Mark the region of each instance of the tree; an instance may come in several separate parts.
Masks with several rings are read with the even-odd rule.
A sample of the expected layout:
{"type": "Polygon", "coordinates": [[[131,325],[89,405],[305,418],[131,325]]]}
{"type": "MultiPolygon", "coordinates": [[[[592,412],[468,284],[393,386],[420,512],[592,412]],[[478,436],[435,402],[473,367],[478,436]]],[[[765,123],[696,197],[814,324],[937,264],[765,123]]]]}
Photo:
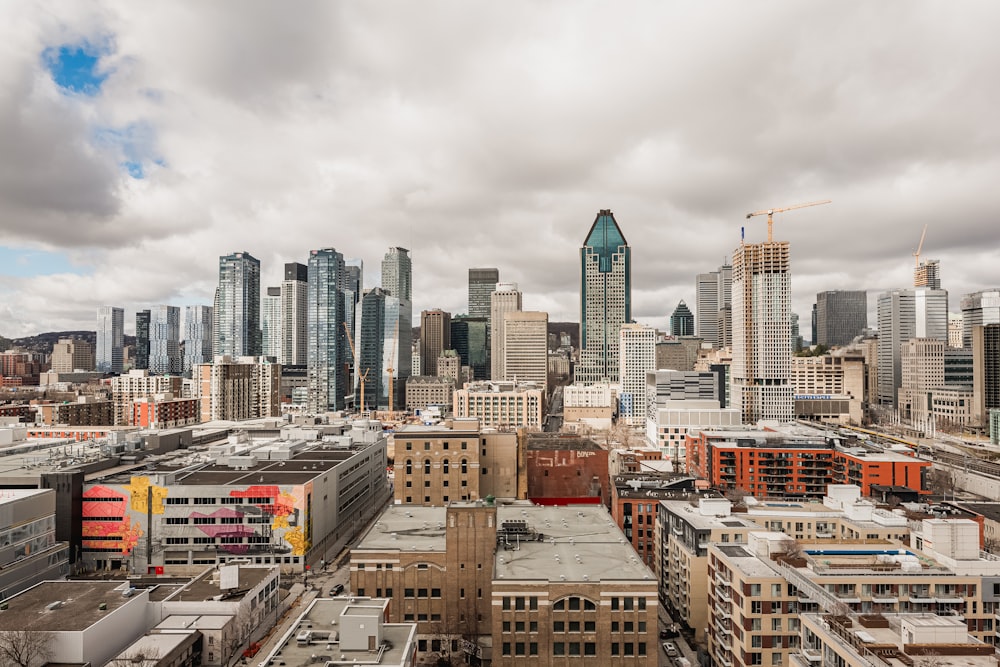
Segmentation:
{"type": "Polygon", "coordinates": [[[953,472],[950,468],[935,466],[930,469],[926,477],[927,487],[933,494],[939,496],[945,500],[950,493],[952,499],[954,499],[957,486],[957,481],[953,472]]]}
{"type": "Polygon", "coordinates": [[[0,631],[0,664],[16,667],[32,667],[47,662],[52,656],[51,637],[48,633],[25,630],[0,631]]]}
{"type": "Polygon", "coordinates": [[[127,650],[108,663],[108,667],[154,667],[158,664],[160,657],[158,651],[149,647],[127,650]]]}
{"type": "Polygon", "coordinates": [[[253,629],[253,613],[249,606],[241,603],[234,615],[231,632],[228,636],[228,640],[225,644],[228,651],[224,659],[228,660],[239,651],[243,648],[244,644],[249,645],[250,636],[253,629]]]}
{"type": "Polygon", "coordinates": [[[732,502],[732,503],[737,504],[741,503],[746,496],[752,496],[751,492],[742,487],[727,487],[723,493],[724,497],[732,502]]]}
{"type": "Polygon", "coordinates": [[[788,538],[781,541],[780,546],[787,558],[796,559],[804,556],[804,551],[800,542],[793,538],[788,538]]]}

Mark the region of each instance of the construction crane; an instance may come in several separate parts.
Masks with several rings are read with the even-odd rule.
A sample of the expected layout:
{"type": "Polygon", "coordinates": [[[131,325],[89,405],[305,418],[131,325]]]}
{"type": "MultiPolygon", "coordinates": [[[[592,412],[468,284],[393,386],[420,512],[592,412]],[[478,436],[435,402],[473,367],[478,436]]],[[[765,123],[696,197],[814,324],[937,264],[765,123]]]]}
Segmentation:
{"type": "Polygon", "coordinates": [[[772,242],[773,214],[812,206],[831,203],[831,200],[824,200],[806,203],[780,208],[774,208],[752,212],[747,214],[745,218],[749,219],[755,216],[763,215],[767,214],[768,230],[768,242],[772,242]]]}
{"type": "Polygon", "coordinates": [[[921,252],[927,229],[927,225],[925,223],[920,239],[918,246],[915,252],[912,253],[915,258],[915,268],[919,266],[919,260],[921,252]]]}
{"type": "Polygon", "coordinates": [[[394,411],[394,364],[396,349],[398,345],[398,331],[399,323],[397,318],[395,324],[393,339],[393,343],[390,349],[390,353],[387,362],[386,370],[388,377],[388,411],[390,420],[394,418],[393,409],[394,411]]]}
{"type": "Polygon", "coordinates": [[[365,368],[363,375],[359,367],[359,358],[355,346],[353,342],[348,323],[344,322],[343,324],[354,361],[354,366],[360,385],[361,398],[360,403],[360,412],[365,413],[365,384],[370,369],[365,368]]]}

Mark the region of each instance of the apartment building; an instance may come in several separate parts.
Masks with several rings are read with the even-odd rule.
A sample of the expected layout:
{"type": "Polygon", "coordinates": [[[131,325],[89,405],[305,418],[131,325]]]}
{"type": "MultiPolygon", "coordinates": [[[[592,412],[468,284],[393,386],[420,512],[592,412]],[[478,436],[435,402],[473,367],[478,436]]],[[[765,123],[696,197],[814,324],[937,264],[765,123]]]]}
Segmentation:
{"type": "Polygon", "coordinates": [[[129,373],[112,378],[112,398],[114,405],[114,425],[133,425],[134,409],[134,402],[139,399],[169,393],[178,396],[182,395],[183,378],[176,376],[159,376],[151,375],[148,369],[130,370],[129,373]]]}
{"type": "Polygon", "coordinates": [[[114,405],[112,401],[102,400],[96,400],[91,397],[79,397],[77,401],[72,403],[42,403],[34,405],[39,422],[47,425],[90,426],[112,425],[114,421],[114,405]]]}
{"type": "Polygon", "coordinates": [[[351,589],[358,594],[390,597],[389,622],[416,622],[418,650],[425,651],[436,638],[471,660],[499,666],[566,666],[573,664],[654,666],[658,664],[656,584],[651,571],[638,560],[603,507],[546,507],[524,502],[495,505],[485,502],[453,502],[446,507],[390,506],[351,553],[351,589]]]}
{"type": "Polygon", "coordinates": [[[682,474],[667,474],[655,476],[636,472],[637,473],[614,475],[611,485],[611,513],[614,520],[643,562],[655,571],[655,564],[659,541],[655,530],[659,501],[666,499],[683,499],[696,497],[696,479],[682,474]]]}
{"type": "Polygon", "coordinates": [[[545,393],[542,385],[508,381],[485,381],[466,384],[464,388],[455,391],[453,397],[453,415],[460,418],[470,417],[479,419],[483,427],[541,429],[543,425],[545,405],[545,393]]]}
{"type": "Polygon", "coordinates": [[[197,369],[202,421],[255,419],[263,417],[280,416],[281,374],[281,365],[275,363],[267,357],[233,357],[222,355],[215,358],[214,363],[199,365],[197,369]]]}

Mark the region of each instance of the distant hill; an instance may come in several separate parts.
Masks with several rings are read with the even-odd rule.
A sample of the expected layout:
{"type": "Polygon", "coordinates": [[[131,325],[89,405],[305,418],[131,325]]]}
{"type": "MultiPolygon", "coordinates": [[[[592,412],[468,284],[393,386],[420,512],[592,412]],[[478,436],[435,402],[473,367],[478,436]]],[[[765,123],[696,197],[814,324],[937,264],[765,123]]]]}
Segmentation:
{"type": "MultiPolygon", "coordinates": [[[[96,346],[96,331],[62,331],[60,332],[48,332],[26,337],[13,339],[5,339],[0,336],[0,350],[15,347],[38,353],[51,354],[55,344],[61,339],[66,338],[84,340],[96,346]],[[6,341],[8,345],[4,347],[6,341]]],[[[134,345],[135,340],[134,336],[125,335],[124,340],[125,347],[134,345]]]]}

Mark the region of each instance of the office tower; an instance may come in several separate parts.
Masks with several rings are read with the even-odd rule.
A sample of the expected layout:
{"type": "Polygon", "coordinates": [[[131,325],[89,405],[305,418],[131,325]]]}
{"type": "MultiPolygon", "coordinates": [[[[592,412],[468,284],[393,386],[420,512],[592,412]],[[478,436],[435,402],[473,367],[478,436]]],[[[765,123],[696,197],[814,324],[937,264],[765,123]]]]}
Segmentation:
{"type": "Polygon", "coordinates": [[[352,338],[356,343],[360,335],[356,329],[359,316],[358,311],[358,306],[364,294],[363,283],[363,259],[346,259],[345,264],[345,320],[351,333],[352,338]]]}
{"type": "Polygon", "coordinates": [[[621,391],[619,395],[619,415],[629,426],[641,426],[645,424],[647,412],[647,373],[656,371],[656,332],[654,328],[632,323],[622,324],[619,334],[619,362],[621,391]]]}
{"type": "Polygon", "coordinates": [[[897,402],[901,418],[923,424],[928,420],[932,410],[931,390],[944,386],[944,359],[945,343],[939,339],[915,338],[904,341],[900,348],[900,385],[897,391],[897,402]]]}
{"type": "Polygon", "coordinates": [[[79,339],[62,338],[54,345],[50,361],[50,370],[54,373],[71,373],[75,371],[93,371],[95,367],[95,354],[93,345],[87,341],[79,339]]]}
{"type": "Polygon", "coordinates": [[[421,318],[420,343],[420,354],[422,362],[423,375],[437,375],[437,360],[443,351],[451,349],[450,333],[451,329],[450,324],[451,319],[450,314],[439,309],[422,311],[421,318]]]}
{"type": "Polygon", "coordinates": [[[503,346],[504,352],[503,364],[504,370],[503,379],[519,382],[534,382],[543,388],[547,387],[548,352],[547,345],[548,314],[544,312],[526,311],[511,311],[504,314],[503,334],[504,338],[503,346]]]}
{"type": "Polygon", "coordinates": [[[950,348],[960,349],[964,347],[963,342],[963,316],[958,314],[949,313],[948,322],[948,344],[950,348]]]}
{"type": "Polygon", "coordinates": [[[731,373],[731,394],[733,407],[741,410],[744,422],[751,424],[763,419],[790,421],[794,414],[793,394],[791,384],[791,333],[789,244],[785,242],[766,242],[755,244],[741,244],[735,251],[732,268],[733,354],[731,373]]]}
{"type": "Polygon", "coordinates": [[[284,277],[281,288],[282,302],[281,324],[282,328],[281,340],[282,344],[281,363],[285,365],[302,366],[307,365],[308,289],[308,269],[306,265],[293,262],[284,265],[284,277]]]}
{"type": "Polygon", "coordinates": [[[718,312],[716,325],[718,348],[732,348],[732,308],[731,304],[724,304],[718,312]]]}
{"type": "Polygon", "coordinates": [[[731,332],[732,324],[732,312],[730,307],[732,300],[732,266],[724,263],[717,271],[696,275],[696,293],[695,334],[717,348],[727,347],[719,332],[722,331],[731,332]]]}
{"type": "Polygon", "coordinates": [[[670,334],[677,337],[684,336],[694,336],[694,330],[695,324],[694,315],[687,306],[685,302],[681,300],[671,316],[670,323],[670,334]]]}
{"type": "Polygon", "coordinates": [[[308,294],[307,298],[308,320],[307,354],[308,398],[307,409],[313,413],[342,410],[345,406],[345,397],[350,391],[346,368],[351,358],[344,325],[345,300],[344,296],[345,266],[343,256],[333,248],[311,250],[308,265],[308,294]]]}
{"type": "Polygon", "coordinates": [[[212,362],[213,330],[214,315],[212,306],[197,305],[185,307],[184,324],[184,337],[183,372],[186,377],[193,377],[199,365],[212,362]]]}
{"type": "Polygon", "coordinates": [[[281,286],[266,287],[264,296],[262,297],[261,316],[262,355],[274,358],[276,362],[281,360],[282,349],[282,334],[281,313],[282,307],[281,286]]]}
{"type": "Polygon", "coordinates": [[[391,247],[384,257],[381,266],[381,288],[394,299],[386,299],[386,332],[392,332],[392,338],[387,334],[387,345],[385,356],[386,368],[392,366],[395,370],[395,376],[393,404],[394,409],[401,409],[405,404],[405,380],[409,375],[412,364],[412,351],[413,347],[412,334],[413,317],[412,308],[412,265],[408,250],[400,247],[391,247]]]}
{"type": "Polygon", "coordinates": [[[813,345],[819,344],[818,337],[818,310],[817,303],[813,302],[811,310],[811,341],[813,345]]]}
{"type": "Polygon", "coordinates": [[[437,377],[441,377],[450,379],[453,385],[465,384],[460,382],[461,374],[461,361],[459,356],[455,350],[451,349],[449,350],[444,350],[438,358],[437,363],[437,377]]]}
{"type": "Polygon", "coordinates": [[[458,315],[451,320],[451,344],[460,357],[462,365],[470,367],[474,381],[490,379],[491,368],[490,341],[488,335],[488,318],[458,315]]]}
{"type": "Polygon", "coordinates": [[[135,360],[132,368],[136,370],[144,370],[149,368],[149,326],[151,314],[149,310],[141,310],[136,313],[136,329],[135,360]]]}
{"type": "Polygon", "coordinates": [[[941,285],[939,269],[940,264],[939,260],[925,260],[918,265],[915,269],[914,278],[914,286],[937,290],[941,290],[941,285]]]}
{"type": "Polygon", "coordinates": [[[970,347],[972,343],[972,329],[977,326],[1000,323],[1000,288],[994,288],[964,295],[960,302],[962,314],[961,324],[962,328],[962,347],[970,347]]]}
{"type": "Polygon", "coordinates": [[[175,374],[180,374],[182,369],[180,350],[180,308],[175,306],[159,305],[151,308],[149,336],[150,351],[149,356],[149,369],[151,373],[160,375],[175,374]]]}
{"type": "Polygon", "coordinates": [[[828,347],[845,346],[851,343],[854,338],[861,335],[867,326],[867,293],[863,290],[837,290],[817,293],[815,307],[816,317],[813,334],[814,342],[828,347]]]}
{"type": "Polygon", "coordinates": [[[491,352],[491,361],[490,378],[496,380],[502,379],[503,375],[504,339],[503,331],[504,315],[509,312],[521,311],[522,307],[522,294],[518,289],[517,283],[497,283],[494,291],[491,295],[491,309],[489,329],[491,352]]]}
{"type": "Polygon", "coordinates": [[[631,273],[630,248],[610,210],[600,210],[580,250],[581,274],[580,359],[575,371],[575,381],[584,385],[605,381],[617,382],[619,378],[619,331],[622,325],[631,321],[631,273]]]}
{"type": "Polygon", "coordinates": [[[214,304],[214,337],[213,356],[228,355],[234,357],[261,355],[260,304],[260,262],[247,252],[237,252],[229,255],[221,256],[219,260],[219,281],[214,304]]]}
{"type": "Polygon", "coordinates": [[[202,421],[222,420],[235,421],[280,416],[281,365],[273,362],[267,357],[243,357],[235,359],[227,355],[213,359],[213,363],[199,365],[194,371],[199,385],[200,416],[202,421]]]}
{"type": "Polygon", "coordinates": [[[802,350],[803,346],[803,340],[800,334],[799,325],[799,317],[797,313],[791,313],[790,328],[790,347],[793,352],[798,352],[802,350]]]}
{"type": "Polygon", "coordinates": [[[360,302],[360,316],[355,343],[358,354],[354,386],[357,398],[356,403],[360,410],[361,377],[365,377],[364,392],[364,405],[366,410],[373,410],[387,404],[387,395],[384,389],[383,367],[386,337],[386,292],[380,288],[373,288],[365,293],[360,302]]]}
{"type": "Polygon", "coordinates": [[[124,308],[109,306],[100,306],[97,313],[96,346],[96,360],[95,369],[100,372],[107,373],[121,373],[123,364],[124,332],[124,308]]]}
{"type": "Polygon", "coordinates": [[[489,319],[491,315],[491,296],[494,291],[499,280],[499,272],[497,268],[470,268],[468,272],[468,315],[472,317],[489,319]]]}
{"type": "Polygon", "coordinates": [[[975,325],[972,330],[973,378],[973,421],[983,427],[989,428],[990,411],[1000,409],[1000,323],[991,323],[984,325],[975,325]]]}
{"type": "Polygon", "coordinates": [[[900,352],[904,343],[913,338],[933,338],[947,343],[947,291],[924,288],[897,289],[881,294],[878,299],[878,323],[879,333],[877,346],[878,396],[870,401],[886,407],[896,407],[897,391],[901,382],[900,352]]]}

